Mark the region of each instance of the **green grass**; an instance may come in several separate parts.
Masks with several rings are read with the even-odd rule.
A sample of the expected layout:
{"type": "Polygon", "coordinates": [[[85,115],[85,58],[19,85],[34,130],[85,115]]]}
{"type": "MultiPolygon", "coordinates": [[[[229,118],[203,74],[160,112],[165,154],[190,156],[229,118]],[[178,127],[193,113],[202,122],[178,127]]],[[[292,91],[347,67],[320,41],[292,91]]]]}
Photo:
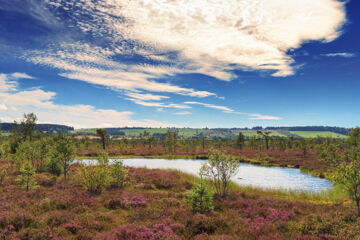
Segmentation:
{"type": "Polygon", "coordinates": [[[325,137],[340,138],[345,138],[348,136],[332,132],[326,131],[290,131],[290,133],[296,135],[300,137],[307,138],[325,137]]]}
{"type": "Polygon", "coordinates": [[[94,134],[96,133],[96,129],[75,129],[77,130],[69,131],[70,134],[90,134],[88,135],[94,134]]]}
{"type": "Polygon", "coordinates": [[[245,191],[246,193],[259,195],[265,197],[281,199],[288,201],[297,201],[315,204],[335,204],[342,203],[348,201],[348,197],[342,186],[336,186],[333,188],[328,189],[317,193],[317,192],[298,191],[285,189],[264,189],[252,186],[243,186],[232,182],[230,186],[232,190],[239,191],[245,191]]]}

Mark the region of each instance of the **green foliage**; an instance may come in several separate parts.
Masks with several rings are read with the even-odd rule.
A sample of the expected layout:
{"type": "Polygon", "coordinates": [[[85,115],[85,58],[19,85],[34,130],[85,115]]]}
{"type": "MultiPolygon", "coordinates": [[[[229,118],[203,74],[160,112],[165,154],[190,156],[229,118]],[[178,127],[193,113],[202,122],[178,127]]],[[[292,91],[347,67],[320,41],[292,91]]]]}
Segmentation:
{"type": "Polygon", "coordinates": [[[119,188],[123,188],[127,183],[128,185],[128,171],[125,167],[124,169],[123,162],[120,160],[115,160],[111,166],[111,173],[112,181],[112,185],[119,188]]]}
{"type": "Polygon", "coordinates": [[[360,146],[360,127],[355,127],[357,128],[353,128],[349,133],[349,139],[348,137],[347,141],[351,146],[358,147],[360,146]]]}
{"type": "Polygon", "coordinates": [[[60,161],[58,160],[60,159],[55,158],[51,158],[47,166],[47,170],[51,173],[58,176],[63,173],[64,169],[63,171],[63,166],[62,166],[60,161]]]}
{"type": "Polygon", "coordinates": [[[0,186],[5,182],[7,175],[7,170],[4,168],[0,168],[0,186]]]}
{"type": "Polygon", "coordinates": [[[106,154],[102,154],[98,156],[98,164],[96,165],[92,165],[88,166],[82,165],[80,169],[79,170],[80,180],[83,187],[89,192],[93,194],[99,194],[106,188],[110,185],[111,178],[107,158],[105,160],[106,154]]]}
{"type": "Polygon", "coordinates": [[[225,196],[228,190],[230,182],[230,178],[235,175],[239,171],[240,163],[233,157],[220,150],[216,150],[212,149],[209,156],[208,162],[203,164],[200,170],[200,176],[204,176],[209,178],[215,190],[215,193],[221,196],[225,196]]]}
{"type": "Polygon", "coordinates": [[[333,177],[333,180],[338,184],[342,185],[352,199],[356,204],[358,212],[358,216],[360,216],[360,162],[358,156],[358,152],[356,152],[352,154],[352,158],[350,163],[341,163],[337,166],[336,171],[336,172],[333,177]]]}
{"type": "Polygon", "coordinates": [[[167,147],[167,151],[170,152],[175,152],[176,150],[176,142],[178,134],[176,130],[168,130],[166,134],[165,135],[165,143],[167,147]]]}
{"type": "Polygon", "coordinates": [[[241,132],[240,131],[236,141],[236,147],[240,149],[242,149],[244,145],[245,141],[245,135],[241,132]]]}
{"type": "Polygon", "coordinates": [[[271,132],[269,131],[257,131],[257,134],[261,137],[259,138],[263,138],[265,142],[265,146],[268,151],[269,147],[269,141],[271,138],[271,132]]]}
{"type": "Polygon", "coordinates": [[[20,174],[18,178],[16,180],[20,187],[26,190],[27,191],[34,189],[36,189],[38,186],[36,180],[36,174],[35,169],[32,165],[30,161],[25,161],[27,162],[24,162],[20,169],[20,174]]]}
{"type": "Polygon", "coordinates": [[[194,185],[192,189],[192,193],[185,198],[185,200],[192,208],[194,213],[204,213],[212,211],[214,208],[212,204],[212,195],[208,190],[206,184],[202,178],[201,178],[199,182],[194,184],[194,185]]]}
{"type": "Polygon", "coordinates": [[[51,148],[50,144],[48,139],[40,139],[42,140],[32,141],[27,140],[25,141],[20,141],[18,144],[14,157],[16,165],[17,165],[19,169],[21,165],[24,161],[30,161],[37,171],[45,171],[47,168],[50,156],[51,148]]]}
{"type": "Polygon", "coordinates": [[[105,137],[106,139],[107,130],[102,128],[103,129],[97,129],[96,132],[97,135],[100,136],[102,143],[103,150],[104,149],[106,149],[106,144],[105,137]]]}
{"type": "Polygon", "coordinates": [[[325,144],[320,146],[320,156],[322,160],[333,165],[334,165],[338,164],[341,159],[341,157],[338,153],[338,147],[337,147],[333,144],[325,144]]]}
{"type": "Polygon", "coordinates": [[[40,153],[39,150],[36,145],[37,144],[34,144],[29,141],[23,141],[22,143],[21,141],[16,149],[16,152],[14,156],[15,158],[15,162],[18,168],[20,168],[24,161],[30,161],[33,166],[35,166],[35,168],[38,168],[39,166],[37,162],[40,156],[39,157],[40,153]]]}
{"type": "Polygon", "coordinates": [[[37,119],[37,117],[34,113],[30,113],[28,114],[24,114],[24,118],[21,122],[22,133],[25,139],[30,139],[28,140],[32,141],[34,135],[34,131],[37,119]]]}
{"type": "Polygon", "coordinates": [[[107,152],[103,152],[105,151],[101,152],[97,157],[97,160],[99,164],[106,164],[106,166],[109,162],[108,156],[107,152]]]}
{"type": "Polygon", "coordinates": [[[67,178],[67,174],[69,166],[73,161],[75,156],[74,147],[74,145],[72,139],[63,135],[59,135],[55,140],[56,143],[53,157],[59,161],[62,166],[64,172],[64,176],[65,182],[67,178]]]}

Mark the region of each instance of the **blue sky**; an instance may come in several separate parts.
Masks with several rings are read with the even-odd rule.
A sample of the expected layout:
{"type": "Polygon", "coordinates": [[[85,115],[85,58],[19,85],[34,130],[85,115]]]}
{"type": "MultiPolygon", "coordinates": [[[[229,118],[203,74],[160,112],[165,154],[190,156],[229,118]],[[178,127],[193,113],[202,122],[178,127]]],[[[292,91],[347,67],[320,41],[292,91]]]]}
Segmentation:
{"type": "Polygon", "coordinates": [[[37,114],[40,122],[67,124],[77,128],[92,127],[121,127],[125,126],[232,127],[324,125],[350,127],[358,126],[360,97],[360,58],[360,26],[360,1],[316,0],[227,0],[221,1],[199,0],[139,0],[135,1],[101,0],[45,0],[41,1],[25,0],[0,0],[0,120],[6,122],[21,119],[23,113],[33,112],[37,114]]]}

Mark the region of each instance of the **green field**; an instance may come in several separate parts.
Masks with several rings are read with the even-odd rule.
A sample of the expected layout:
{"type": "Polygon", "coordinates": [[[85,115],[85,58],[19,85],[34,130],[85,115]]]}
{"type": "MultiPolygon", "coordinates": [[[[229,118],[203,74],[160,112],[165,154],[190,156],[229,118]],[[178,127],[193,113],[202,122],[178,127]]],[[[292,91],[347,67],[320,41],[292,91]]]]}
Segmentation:
{"type": "MultiPolygon", "coordinates": [[[[194,138],[204,136],[212,138],[216,137],[223,138],[236,138],[240,131],[247,137],[257,136],[257,130],[224,129],[214,129],[186,128],[176,128],[179,137],[184,138],[194,138]]],[[[298,131],[276,130],[271,130],[271,136],[284,137],[294,136],[295,137],[312,138],[321,137],[344,138],[348,137],[345,135],[328,131],[298,131]]],[[[171,128],[113,128],[111,129],[107,129],[108,135],[117,136],[138,137],[144,134],[144,131],[146,131],[153,135],[165,134],[169,130],[175,130],[171,128]]],[[[77,129],[69,132],[70,134],[81,135],[96,135],[96,129],[77,129]]],[[[4,137],[9,133],[3,133],[4,137]]]]}
{"type": "MultiPolygon", "coordinates": [[[[249,137],[258,135],[256,130],[248,130],[226,129],[207,129],[185,128],[177,128],[178,136],[184,138],[192,138],[202,136],[211,137],[230,138],[234,138],[238,136],[239,132],[242,132],[245,136],[249,137]]],[[[150,135],[159,134],[165,134],[170,128],[117,128],[115,129],[107,129],[109,135],[121,135],[125,134],[125,136],[132,137],[138,137],[142,135],[146,131],[150,133],[150,135]]],[[[96,133],[96,129],[76,129],[78,130],[71,131],[70,134],[87,135],[92,135],[96,133]]],[[[271,136],[280,136],[285,137],[287,136],[276,131],[271,131],[271,136]]]]}
{"type": "Polygon", "coordinates": [[[325,137],[340,138],[345,138],[348,136],[332,132],[326,131],[290,131],[290,133],[296,135],[300,137],[307,138],[325,137]]]}

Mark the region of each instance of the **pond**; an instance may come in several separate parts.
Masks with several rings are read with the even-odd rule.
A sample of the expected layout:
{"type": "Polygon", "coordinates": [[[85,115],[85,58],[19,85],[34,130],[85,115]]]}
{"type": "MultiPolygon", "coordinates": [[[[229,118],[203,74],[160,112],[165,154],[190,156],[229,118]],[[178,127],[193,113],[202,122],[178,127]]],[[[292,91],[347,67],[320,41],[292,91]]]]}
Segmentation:
{"type": "MultiPolygon", "coordinates": [[[[298,169],[275,167],[268,167],[241,163],[240,169],[236,176],[232,178],[232,181],[240,185],[246,185],[263,188],[282,189],[286,189],[299,191],[320,192],[333,187],[332,181],[316,177],[303,173],[298,169]]],[[[206,160],[172,159],[174,160],[162,159],[131,158],[132,159],[121,159],[125,166],[134,167],[145,167],[151,169],[175,169],[190,174],[197,175],[201,166],[206,160]]],[[[95,159],[83,159],[82,161],[86,164],[95,159]]],[[[110,158],[110,162],[114,160],[110,158]]]]}

